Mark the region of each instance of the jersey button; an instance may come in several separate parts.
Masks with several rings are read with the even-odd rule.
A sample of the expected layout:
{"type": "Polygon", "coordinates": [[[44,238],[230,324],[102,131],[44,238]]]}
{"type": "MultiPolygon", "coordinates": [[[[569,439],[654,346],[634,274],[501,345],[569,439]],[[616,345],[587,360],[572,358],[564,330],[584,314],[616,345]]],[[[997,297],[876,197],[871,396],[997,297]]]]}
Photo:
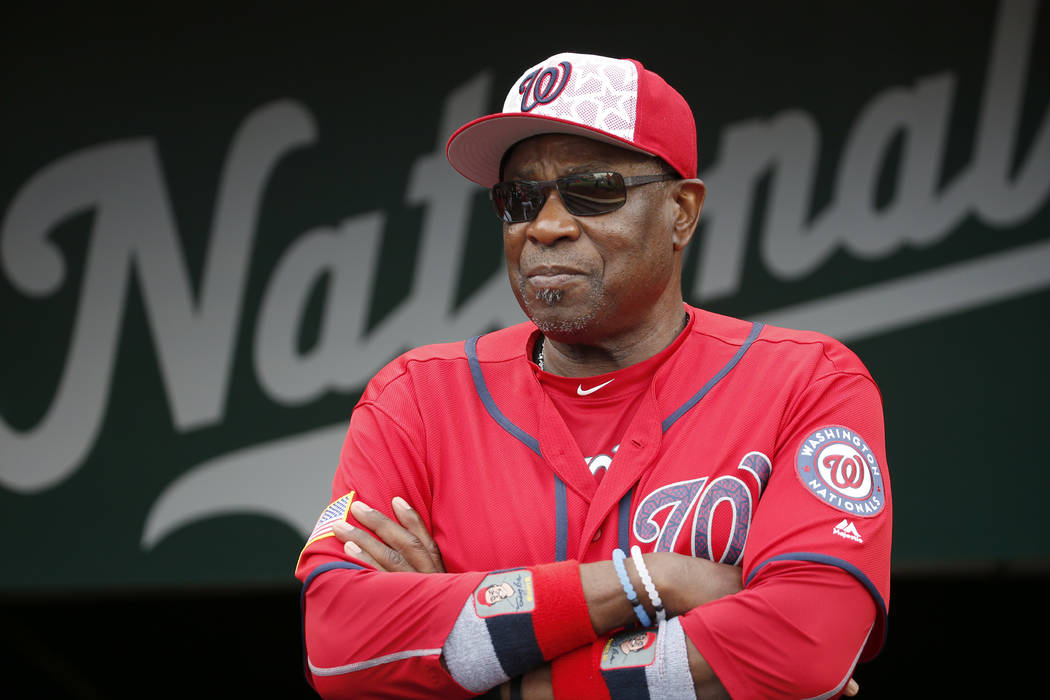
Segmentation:
{"type": "Polygon", "coordinates": [[[601,539],[602,533],[603,532],[601,527],[599,527],[592,538],[592,542],[597,542],[601,539]]]}

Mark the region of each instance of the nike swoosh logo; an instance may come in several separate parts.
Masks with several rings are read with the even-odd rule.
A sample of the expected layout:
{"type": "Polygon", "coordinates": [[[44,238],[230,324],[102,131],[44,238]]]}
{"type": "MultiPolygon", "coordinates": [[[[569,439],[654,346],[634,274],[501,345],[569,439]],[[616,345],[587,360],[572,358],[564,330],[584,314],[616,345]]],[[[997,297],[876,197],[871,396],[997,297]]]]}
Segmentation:
{"type": "Polygon", "coordinates": [[[586,396],[591,394],[597,391],[615,380],[616,379],[612,379],[589,389],[583,389],[582,384],[578,385],[577,391],[578,395],[582,396],[586,396]]]}

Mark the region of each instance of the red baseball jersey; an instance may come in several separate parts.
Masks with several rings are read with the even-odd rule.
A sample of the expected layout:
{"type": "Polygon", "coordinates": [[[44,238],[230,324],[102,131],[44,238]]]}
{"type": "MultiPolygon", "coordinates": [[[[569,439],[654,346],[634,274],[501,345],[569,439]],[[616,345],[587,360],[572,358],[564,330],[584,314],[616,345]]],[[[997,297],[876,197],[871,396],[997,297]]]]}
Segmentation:
{"type": "Polygon", "coordinates": [[[586,562],[610,559],[612,550],[638,544],[645,551],[671,551],[741,566],[746,590],[683,614],[683,629],[734,697],[835,696],[859,659],[875,655],[883,641],[890,582],[891,505],[880,392],[858,358],[838,342],[820,334],[769,327],[686,307],[690,320],[677,346],[658,366],[620,441],[603,478],[596,480],[568,426],[538,379],[540,369],[529,359],[539,331],[529,322],[460,343],[425,346],[400,356],[372,378],[353,413],[332,490],[333,503],[324,511],[299,560],[308,677],[323,696],[468,697],[440,664],[440,651],[465,601],[489,571],[570,559],[586,562]],[[349,559],[329,529],[333,521],[349,517],[349,503],[356,498],[392,517],[391,499],[403,497],[419,512],[441,550],[448,574],[375,573],[349,559]]]}

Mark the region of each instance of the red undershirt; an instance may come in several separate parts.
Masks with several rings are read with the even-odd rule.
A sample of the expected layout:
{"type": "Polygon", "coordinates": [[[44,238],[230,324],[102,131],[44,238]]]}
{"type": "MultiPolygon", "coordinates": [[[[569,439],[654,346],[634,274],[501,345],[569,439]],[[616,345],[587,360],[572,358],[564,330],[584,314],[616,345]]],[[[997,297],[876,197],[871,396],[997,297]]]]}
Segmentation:
{"type": "Polygon", "coordinates": [[[563,377],[537,369],[537,376],[574,437],[595,478],[600,481],[609,467],[619,444],[658,368],[681,344],[687,333],[682,332],[668,347],[645,361],[619,370],[591,377],[563,377]]]}

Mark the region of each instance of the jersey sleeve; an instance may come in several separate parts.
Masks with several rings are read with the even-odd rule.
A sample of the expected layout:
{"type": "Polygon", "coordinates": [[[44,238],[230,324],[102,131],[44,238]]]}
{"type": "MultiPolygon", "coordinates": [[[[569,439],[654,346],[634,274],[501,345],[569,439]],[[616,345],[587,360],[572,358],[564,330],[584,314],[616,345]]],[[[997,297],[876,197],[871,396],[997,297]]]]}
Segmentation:
{"type": "Polygon", "coordinates": [[[301,598],[306,673],[308,681],[323,698],[355,697],[452,698],[473,696],[448,675],[440,660],[441,650],[463,604],[486,574],[482,573],[436,574],[376,572],[348,557],[330,527],[338,519],[360,526],[349,512],[350,503],[357,498],[392,518],[391,500],[398,495],[408,500],[430,528],[430,496],[422,453],[412,436],[412,424],[402,415],[396,421],[380,405],[364,402],[354,409],[332,488],[332,503],[324,510],[299,559],[295,574],[303,583],[301,598]]]}
{"type": "Polygon", "coordinates": [[[733,697],[833,697],[841,692],[857,662],[874,656],[882,645],[888,603],[892,518],[881,397],[876,386],[856,359],[855,366],[830,372],[809,384],[785,412],[772,460],[772,473],[756,508],[742,563],[745,588],[741,593],[696,608],[682,617],[683,629],[733,697]]]}

